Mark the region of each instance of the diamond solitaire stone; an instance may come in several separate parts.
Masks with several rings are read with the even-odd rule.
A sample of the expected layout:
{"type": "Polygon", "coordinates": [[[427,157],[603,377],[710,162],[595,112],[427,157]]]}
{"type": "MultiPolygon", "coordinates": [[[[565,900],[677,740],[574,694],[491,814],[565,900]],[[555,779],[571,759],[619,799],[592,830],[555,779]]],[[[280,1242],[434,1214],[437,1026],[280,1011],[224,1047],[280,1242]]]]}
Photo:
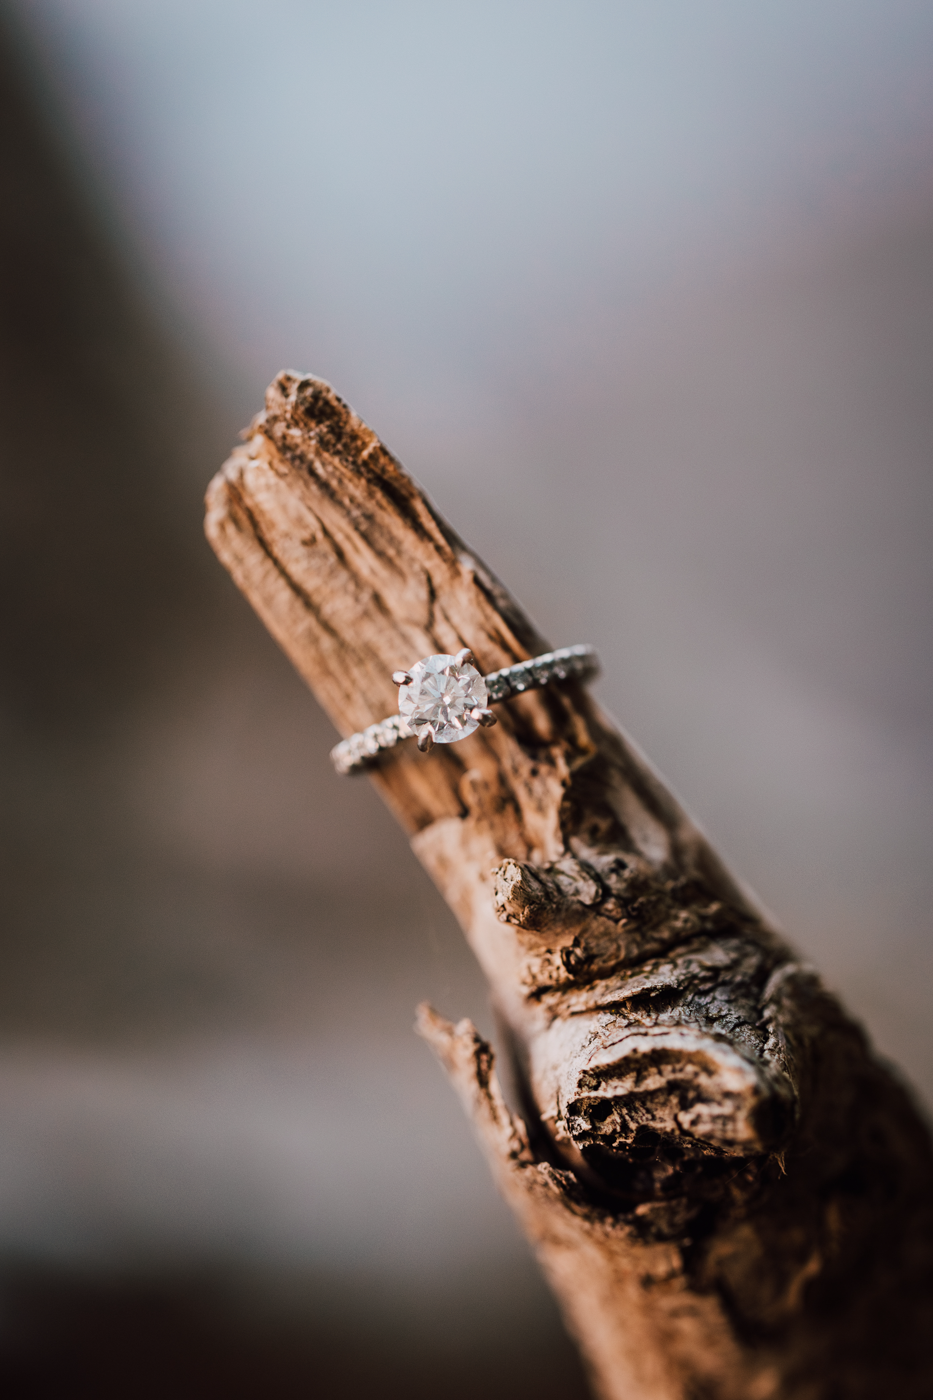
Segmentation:
{"type": "Polygon", "coordinates": [[[480,721],[471,714],[474,709],[484,709],[487,704],[487,688],[481,673],[471,664],[458,664],[455,656],[440,654],[427,657],[409,668],[410,682],[400,686],[398,703],[400,715],[411,733],[419,737],[429,725],[435,742],[442,743],[460,740],[475,731],[480,721]]]}

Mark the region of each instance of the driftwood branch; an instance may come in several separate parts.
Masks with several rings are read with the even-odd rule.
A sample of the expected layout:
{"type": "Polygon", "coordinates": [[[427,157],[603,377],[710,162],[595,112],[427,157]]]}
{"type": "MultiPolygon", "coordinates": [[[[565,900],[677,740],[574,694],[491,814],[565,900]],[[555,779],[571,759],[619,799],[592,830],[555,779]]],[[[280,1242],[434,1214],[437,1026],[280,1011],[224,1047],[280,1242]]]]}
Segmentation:
{"type": "MultiPolygon", "coordinates": [[[[372,778],[410,835],[413,848],[454,910],[489,980],[523,1095],[524,1121],[509,1112],[495,1076],[492,1052],[467,1021],[454,1027],[424,1007],[418,1023],[462,1098],[501,1186],[537,1251],[602,1396],[616,1400],[771,1400],[844,1400],[933,1396],[933,1158],[927,1132],[903,1087],[872,1055],[863,1034],[769,925],[642,757],[575,682],[565,682],[499,706],[499,724],[424,756],[408,743],[385,756],[372,778]]],[[[209,488],[207,530],[212,546],[344,735],[382,719],[397,706],[392,673],[427,654],[471,648],[486,673],[549,648],[504,589],[439,516],[378,438],[319,380],[285,373],[270,387],[265,411],[209,488]]]]}

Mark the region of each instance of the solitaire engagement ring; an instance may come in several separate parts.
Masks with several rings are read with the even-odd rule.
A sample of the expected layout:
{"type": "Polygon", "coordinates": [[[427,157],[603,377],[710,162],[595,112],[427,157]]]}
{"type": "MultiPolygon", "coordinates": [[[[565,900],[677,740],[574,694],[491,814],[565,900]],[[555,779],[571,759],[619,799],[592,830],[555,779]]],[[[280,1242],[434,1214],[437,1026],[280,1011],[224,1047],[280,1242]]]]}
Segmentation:
{"type": "Polygon", "coordinates": [[[592,679],[600,668],[594,647],[578,645],[551,652],[482,676],[469,649],[465,648],[454,655],[439,654],[426,657],[404,671],[394,671],[392,679],[399,688],[399,713],[343,740],[330,753],[338,773],[347,774],[371,767],[380,754],[407,738],[416,737],[419,750],[427,753],[435,743],[458,742],[480,727],[498,722],[489,705],[555,681],[592,679]]]}

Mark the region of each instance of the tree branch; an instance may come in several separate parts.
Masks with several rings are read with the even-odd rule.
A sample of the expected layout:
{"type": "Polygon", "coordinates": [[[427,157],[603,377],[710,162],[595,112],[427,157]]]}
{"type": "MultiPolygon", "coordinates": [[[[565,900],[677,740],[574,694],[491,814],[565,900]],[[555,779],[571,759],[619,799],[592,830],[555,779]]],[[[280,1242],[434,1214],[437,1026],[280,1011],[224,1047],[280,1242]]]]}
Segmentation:
{"type": "MultiPolygon", "coordinates": [[[[511,1040],[528,1124],[509,1113],[493,1071],[492,1053],[467,1021],[455,1028],[424,1007],[418,1023],[467,1107],[502,1189],[532,1241],[606,1400],[771,1400],[847,1400],[896,1392],[901,1400],[933,1394],[933,1309],[931,1299],[933,1158],[925,1127],[898,1081],[873,1058],[863,1036],[735,882],[641,755],[601,713],[582,686],[569,680],[500,705],[498,725],[424,755],[406,743],[383,757],[372,778],[411,836],[412,847],[454,910],[485,971],[511,1040]]],[[[214,549],[344,735],[381,720],[397,707],[392,673],[429,654],[471,648],[485,673],[549,649],[513,600],[439,516],[378,439],[323,382],[285,372],[268,390],[266,409],[210,487],[206,529],[214,549]]]]}

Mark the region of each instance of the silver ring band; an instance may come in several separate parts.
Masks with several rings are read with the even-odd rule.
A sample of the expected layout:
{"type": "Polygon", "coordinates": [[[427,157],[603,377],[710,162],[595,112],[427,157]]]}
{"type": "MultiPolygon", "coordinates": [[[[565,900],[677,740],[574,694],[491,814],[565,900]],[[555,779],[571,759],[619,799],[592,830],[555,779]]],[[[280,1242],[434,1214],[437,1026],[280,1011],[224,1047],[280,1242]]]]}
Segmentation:
{"type": "MultiPolygon", "coordinates": [[[[500,702],[527,691],[543,687],[552,682],[570,679],[585,681],[593,678],[599,672],[599,661],[594,647],[583,644],[560,649],[513,665],[494,672],[484,678],[488,703],[500,702]]],[[[345,775],[372,767],[381,754],[414,735],[400,713],[352,735],[335,746],[330,755],[338,774],[345,775]]]]}

